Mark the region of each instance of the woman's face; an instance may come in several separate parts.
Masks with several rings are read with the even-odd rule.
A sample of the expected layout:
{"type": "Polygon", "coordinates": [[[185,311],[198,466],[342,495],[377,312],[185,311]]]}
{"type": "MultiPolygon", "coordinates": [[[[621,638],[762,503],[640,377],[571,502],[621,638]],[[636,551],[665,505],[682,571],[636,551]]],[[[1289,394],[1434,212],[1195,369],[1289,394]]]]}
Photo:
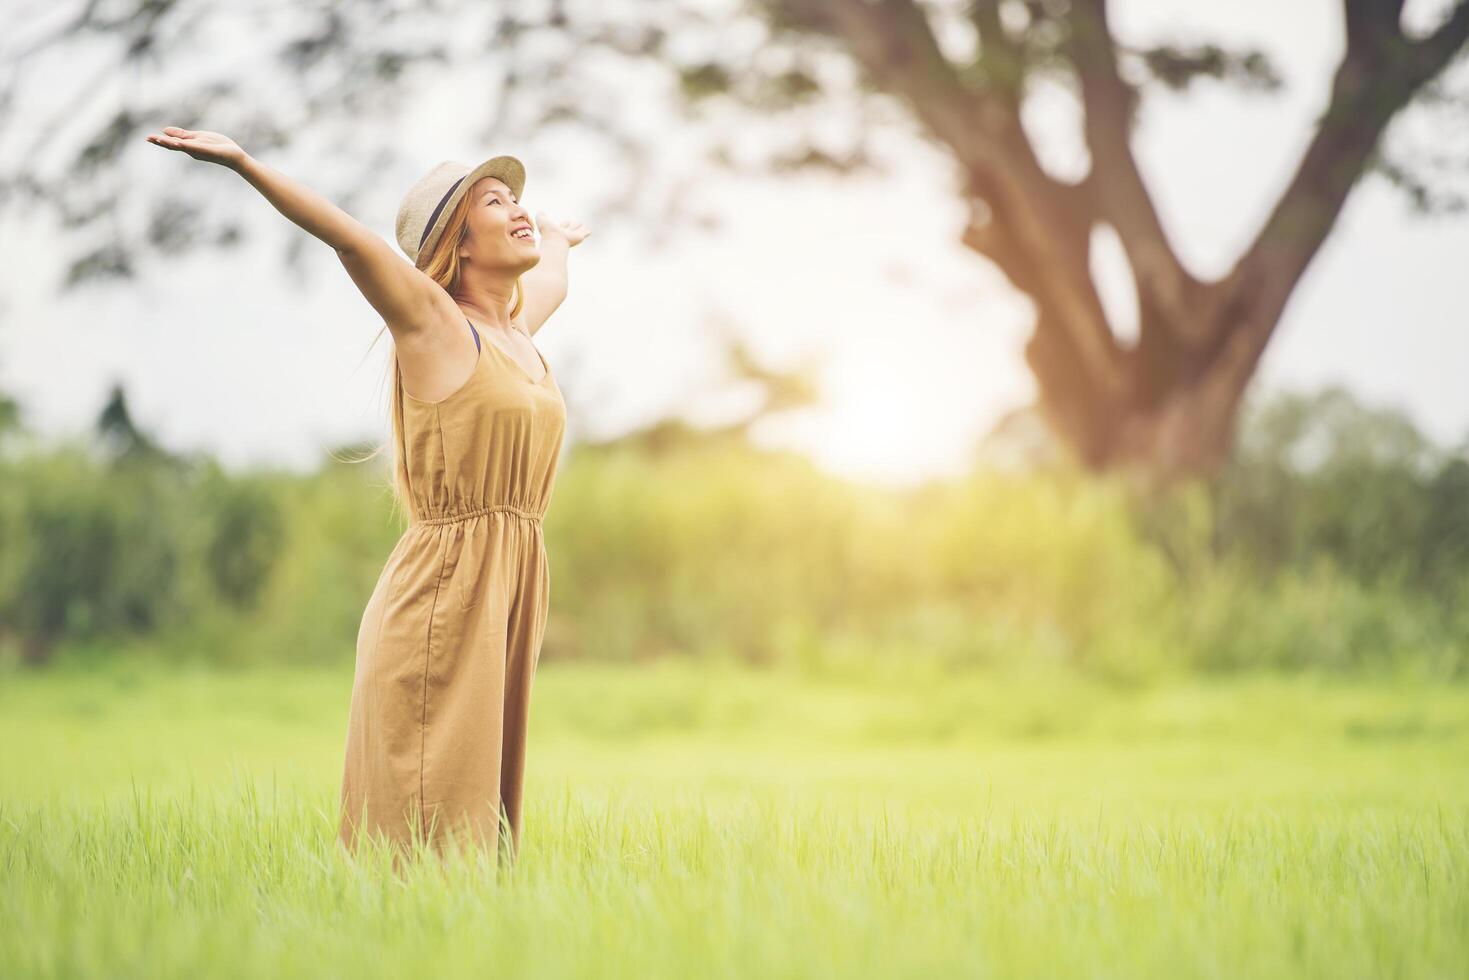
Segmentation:
{"type": "Polygon", "coordinates": [[[533,236],[533,226],[529,212],[516,201],[508,185],[497,177],[483,177],[470,190],[466,234],[459,247],[461,267],[469,266],[502,275],[518,275],[535,266],[540,258],[538,246],[533,236]]]}

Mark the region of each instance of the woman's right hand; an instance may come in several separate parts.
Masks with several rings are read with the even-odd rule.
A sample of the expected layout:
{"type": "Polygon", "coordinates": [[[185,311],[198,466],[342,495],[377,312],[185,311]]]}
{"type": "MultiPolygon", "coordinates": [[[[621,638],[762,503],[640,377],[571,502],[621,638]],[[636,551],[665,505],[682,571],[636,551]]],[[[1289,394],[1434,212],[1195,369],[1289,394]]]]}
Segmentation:
{"type": "Polygon", "coordinates": [[[195,159],[219,164],[235,170],[248,156],[232,139],[219,133],[207,131],[193,131],[171,126],[163,127],[162,134],[148,134],[148,141],[163,147],[184,152],[195,159]]]}

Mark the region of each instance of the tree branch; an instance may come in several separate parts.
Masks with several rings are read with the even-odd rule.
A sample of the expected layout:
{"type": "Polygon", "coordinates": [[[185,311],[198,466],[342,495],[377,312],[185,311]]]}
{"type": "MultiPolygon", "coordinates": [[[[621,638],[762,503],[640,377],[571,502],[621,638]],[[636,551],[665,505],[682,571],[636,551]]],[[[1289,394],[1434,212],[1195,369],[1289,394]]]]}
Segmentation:
{"type": "Polygon", "coordinates": [[[1200,284],[1182,267],[1167,239],[1156,209],[1143,180],[1129,142],[1137,92],[1118,75],[1114,43],[1107,21],[1106,0],[1079,0],[1073,8],[1072,36],[1068,50],[1079,81],[1085,117],[1083,128],[1093,163],[1086,182],[1102,216],[1115,227],[1131,264],[1142,304],[1156,309],[1163,315],[1149,322],[1166,323],[1183,332],[1182,341],[1199,341],[1205,336],[1208,328],[1189,313],[1200,284]]]}
{"type": "MultiPolygon", "coordinates": [[[[939,48],[925,14],[910,0],[785,0],[782,11],[802,28],[840,35],[856,58],[885,89],[904,98],[931,133],[948,145],[972,181],[983,181],[983,195],[1004,227],[1006,257],[996,262],[1009,273],[1021,261],[1050,269],[1041,294],[1032,297],[1057,312],[1052,322],[1068,332],[1070,344],[1096,388],[1109,396],[1121,394],[1124,386],[1120,355],[1092,283],[1086,258],[1091,206],[1075,186],[1054,181],[1039,165],[1020,123],[1017,106],[999,91],[968,84],[939,48]]],[[[968,236],[977,242],[987,233],[976,229],[968,236]]]]}
{"type": "Polygon", "coordinates": [[[1469,40],[1469,0],[1459,0],[1448,18],[1432,35],[1416,43],[1402,36],[1394,11],[1402,4],[1343,0],[1349,42],[1334,79],[1330,102],[1317,132],[1276,206],[1225,282],[1232,304],[1241,312],[1241,343],[1231,344],[1234,380],[1242,385],[1267,344],[1287,300],[1311,260],[1331,230],[1352,187],[1364,171],[1387,124],[1428,80],[1438,74],[1469,40]]]}
{"type": "Polygon", "coordinates": [[[970,12],[970,19],[978,32],[981,52],[980,63],[983,67],[985,77],[997,94],[1018,109],[1023,91],[1026,68],[1024,57],[1019,47],[1007,34],[999,17],[999,0],[974,0],[970,12]]]}
{"type": "Polygon", "coordinates": [[[1016,112],[990,92],[965,84],[954,64],[941,52],[924,13],[909,0],[875,0],[866,3],[849,0],[785,0],[779,5],[799,26],[841,36],[859,62],[886,90],[903,98],[932,133],[955,149],[964,161],[1000,163],[1021,137],[1016,112]]]}
{"type": "Polygon", "coordinates": [[[1410,67],[1416,67],[1415,87],[1424,84],[1447,66],[1469,41],[1469,0],[1460,0],[1443,24],[1431,35],[1418,42],[1408,42],[1413,55],[1410,61],[1410,67]]]}

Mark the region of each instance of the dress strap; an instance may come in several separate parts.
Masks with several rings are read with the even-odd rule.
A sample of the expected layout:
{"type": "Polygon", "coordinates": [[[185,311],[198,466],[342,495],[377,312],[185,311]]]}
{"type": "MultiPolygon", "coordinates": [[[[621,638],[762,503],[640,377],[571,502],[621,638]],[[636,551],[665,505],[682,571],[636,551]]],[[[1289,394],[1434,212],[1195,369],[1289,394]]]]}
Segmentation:
{"type": "Polygon", "coordinates": [[[474,337],[476,345],[477,353],[481,351],[481,344],[480,337],[472,322],[466,321],[469,325],[474,337]]]}

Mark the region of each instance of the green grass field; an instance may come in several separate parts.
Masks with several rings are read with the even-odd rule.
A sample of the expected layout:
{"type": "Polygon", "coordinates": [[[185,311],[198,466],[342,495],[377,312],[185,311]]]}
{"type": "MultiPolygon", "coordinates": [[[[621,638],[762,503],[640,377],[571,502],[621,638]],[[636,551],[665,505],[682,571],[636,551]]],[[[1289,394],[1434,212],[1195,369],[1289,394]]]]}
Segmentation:
{"type": "Polygon", "coordinates": [[[673,662],[648,668],[543,664],[535,689],[523,852],[513,874],[497,873],[490,860],[415,865],[405,878],[337,850],[335,808],[351,668],[220,670],[115,664],[0,675],[0,976],[131,977],[785,977],[1462,977],[1469,973],[1469,690],[1400,682],[1259,678],[1112,687],[1070,676],[908,676],[896,663],[886,676],[837,680],[673,662]]]}

